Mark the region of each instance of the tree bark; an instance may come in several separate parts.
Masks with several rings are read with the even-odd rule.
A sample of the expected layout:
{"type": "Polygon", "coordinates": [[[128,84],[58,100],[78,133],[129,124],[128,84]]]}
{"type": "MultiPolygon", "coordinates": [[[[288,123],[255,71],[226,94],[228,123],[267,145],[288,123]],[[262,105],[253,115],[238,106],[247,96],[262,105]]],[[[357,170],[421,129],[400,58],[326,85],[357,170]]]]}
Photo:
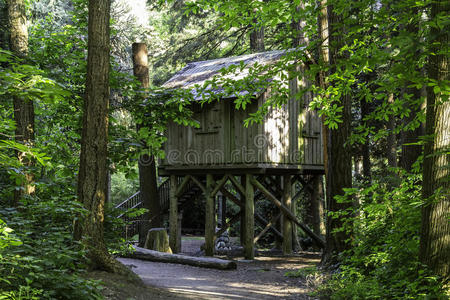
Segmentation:
{"type": "Polygon", "coordinates": [[[6,2],[1,2],[0,5],[0,48],[4,50],[9,50],[9,27],[8,10],[8,6],[6,2]]]}
{"type": "MultiPolygon", "coordinates": [[[[139,244],[141,247],[144,245],[146,236],[150,228],[157,228],[162,227],[162,221],[159,195],[157,186],[156,165],[154,156],[149,154],[143,154],[139,160],[139,176],[141,200],[144,208],[148,209],[148,212],[144,214],[142,223],[140,227],[139,238],[139,244]]],[[[147,89],[149,85],[148,53],[146,44],[142,43],[132,43],[133,72],[134,76],[140,81],[142,88],[147,89]]],[[[138,129],[143,126],[151,126],[145,123],[138,125],[138,129]]]]}
{"type": "Polygon", "coordinates": [[[324,209],[323,204],[323,183],[322,176],[316,175],[313,178],[313,190],[311,194],[311,201],[312,223],[312,228],[314,233],[320,236],[325,232],[325,225],[323,217],[323,213],[324,209]]]}
{"type": "Polygon", "coordinates": [[[104,239],[104,210],[107,191],[107,157],[109,89],[109,75],[110,63],[109,59],[110,43],[110,31],[109,27],[110,15],[110,0],[89,0],[88,38],[88,54],[86,88],[86,94],[84,103],[83,122],[79,175],[78,182],[78,199],[83,205],[86,210],[86,214],[81,221],[76,223],[75,232],[75,239],[80,237],[87,250],[87,255],[92,269],[98,269],[125,275],[134,280],[140,281],[136,275],[109,254],[104,239]]]}
{"type": "MultiPolygon", "coordinates": [[[[297,99],[295,98],[299,90],[305,90],[311,87],[311,81],[304,76],[305,72],[307,71],[307,67],[302,60],[298,60],[295,65],[294,73],[301,75],[300,79],[297,75],[291,80],[290,85],[292,88],[291,94],[293,95],[295,100],[299,101],[298,105],[300,106],[302,110],[308,107],[309,103],[313,100],[313,95],[311,91],[304,93],[302,99],[297,99]]],[[[292,38],[292,47],[297,48],[300,46],[308,46],[309,42],[308,38],[305,34],[305,30],[306,22],[303,20],[298,19],[298,20],[294,18],[291,25],[293,33],[292,38]]],[[[293,241],[294,249],[299,249],[301,248],[299,239],[297,233],[297,228],[294,222],[293,226],[293,234],[294,236],[293,241]]],[[[304,2],[300,2],[300,4],[295,8],[297,12],[305,9],[304,2]]],[[[297,212],[295,200],[292,204],[292,211],[295,215],[297,212]]],[[[312,203],[307,203],[307,210],[311,207],[312,203]]],[[[295,5],[292,2],[291,5],[295,5]]]]}
{"type": "MultiPolygon", "coordinates": [[[[350,248],[351,233],[347,230],[340,230],[336,232],[336,229],[342,228],[345,222],[344,220],[345,216],[338,217],[330,215],[330,213],[345,211],[353,206],[353,202],[339,203],[334,197],[344,195],[344,188],[351,188],[352,184],[352,159],[350,145],[345,145],[350,135],[351,112],[350,111],[351,103],[350,94],[344,94],[340,100],[340,104],[343,108],[342,115],[342,121],[337,129],[329,129],[329,138],[327,148],[328,171],[327,174],[327,190],[329,193],[327,200],[327,208],[328,212],[327,217],[326,247],[323,253],[322,264],[327,265],[334,264],[337,259],[337,254],[350,248]]],[[[336,25],[342,24],[342,17],[337,15],[334,11],[332,5],[327,5],[328,23],[329,54],[330,64],[330,72],[335,72],[338,61],[345,58],[339,52],[343,42],[340,34],[337,34],[337,29],[336,25]]]]}
{"type": "MultiPolygon", "coordinates": [[[[323,66],[329,65],[329,42],[328,35],[329,37],[328,23],[327,0],[321,0],[320,3],[321,8],[318,17],[318,24],[320,40],[321,42],[318,50],[319,54],[319,64],[323,66]]],[[[329,163],[328,154],[329,140],[330,136],[328,127],[324,123],[325,119],[322,116],[322,128],[323,150],[324,148],[323,154],[324,168],[327,188],[326,191],[326,199],[330,198],[328,185],[329,169],[329,163]]],[[[318,84],[322,89],[326,89],[327,85],[326,80],[326,74],[323,70],[319,72],[318,84]]]]}
{"type": "MultiPolygon", "coordinates": [[[[448,280],[450,276],[450,223],[448,219],[450,208],[450,157],[449,153],[450,145],[450,102],[435,88],[429,86],[428,91],[426,122],[426,130],[427,140],[425,146],[423,174],[423,197],[426,202],[422,209],[422,223],[420,241],[420,260],[430,268],[436,274],[441,276],[444,280],[448,280]]],[[[449,59],[446,55],[448,48],[450,27],[447,23],[443,28],[431,27],[429,45],[431,45],[428,67],[429,78],[438,83],[449,81],[449,59]]],[[[431,14],[430,19],[434,20],[438,14],[449,15],[450,5],[449,1],[434,1],[431,5],[431,14]]]]}
{"type": "MultiPolygon", "coordinates": [[[[26,58],[28,51],[28,40],[27,23],[25,7],[25,2],[22,0],[8,0],[8,19],[10,38],[9,47],[12,52],[19,57],[26,58]]],[[[15,141],[29,147],[32,147],[34,143],[34,119],[35,117],[33,101],[16,96],[13,97],[14,119],[16,125],[15,134],[15,141]]],[[[35,186],[33,185],[34,177],[31,169],[35,162],[23,152],[17,151],[16,154],[19,161],[25,168],[25,176],[24,181],[19,188],[15,190],[13,204],[15,207],[23,196],[33,194],[35,190],[35,186]]]]}
{"type": "Polygon", "coordinates": [[[250,49],[252,53],[262,52],[265,51],[264,36],[264,27],[259,25],[257,18],[253,18],[253,29],[250,34],[250,49]]]}
{"type": "Polygon", "coordinates": [[[257,27],[256,20],[255,21],[255,25],[253,30],[250,34],[250,48],[252,53],[263,52],[265,51],[264,36],[264,27],[257,27]]]}

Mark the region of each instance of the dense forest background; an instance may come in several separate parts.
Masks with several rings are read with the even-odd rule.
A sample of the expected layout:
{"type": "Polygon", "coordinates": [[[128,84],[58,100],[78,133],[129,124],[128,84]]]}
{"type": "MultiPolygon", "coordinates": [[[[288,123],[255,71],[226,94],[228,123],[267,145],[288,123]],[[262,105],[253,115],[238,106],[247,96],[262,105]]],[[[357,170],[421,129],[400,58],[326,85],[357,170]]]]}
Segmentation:
{"type": "MultiPolygon", "coordinates": [[[[330,275],[317,289],[318,295],[335,299],[431,299],[448,297],[450,258],[449,190],[450,180],[450,114],[448,65],[449,1],[339,0],[305,1],[290,0],[168,1],[126,1],[0,0],[0,299],[88,299],[101,297],[99,283],[85,279],[84,272],[95,267],[132,276],[120,266],[111,262],[110,255],[128,251],[128,245],[120,233],[122,226],[113,207],[139,189],[138,159],[143,153],[163,157],[164,127],[171,119],[186,125],[193,125],[186,102],[187,94],[163,91],[159,86],[189,62],[271,50],[288,50],[286,56],[269,70],[257,65],[249,77],[239,82],[208,82],[233,89],[237,86],[250,89],[256,78],[274,91],[266,106],[283,104],[287,97],[286,82],[296,77],[302,78],[297,95],[299,101],[306,95],[312,98],[310,106],[318,111],[323,120],[326,145],[325,195],[318,201],[324,201],[326,232],[321,232],[327,240],[320,271],[330,275]],[[94,208],[83,201],[83,179],[88,175],[89,157],[82,154],[89,146],[86,115],[95,109],[105,114],[104,146],[105,192],[99,199],[108,203],[94,208]],[[132,75],[131,44],[138,41],[148,44],[150,84],[146,92],[155,96],[143,98],[139,82],[132,75]],[[89,97],[99,88],[88,85],[108,72],[106,85],[109,94],[103,106],[90,106],[89,97]],[[95,36],[103,43],[103,65],[88,59],[88,41],[95,36]],[[87,20],[96,4],[103,17],[96,27],[87,20]],[[289,74],[276,80],[264,80],[287,69],[289,74]],[[146,130],[136,130],[137,123],[149,125],[146,130]],[[94,251],[93,240],[105,246],[94,251]]],[[[243,109],[250,100],[249,94],[236,99],[236,107],[243,109]]],[[[263,107],[247,123],[258,122],[265,112],[263,107]]],[[[304,212],[309,203],[300,203],[299,210],[304,212]]],[[[306,215],[304,221],[315,227],[306,215]]]]}

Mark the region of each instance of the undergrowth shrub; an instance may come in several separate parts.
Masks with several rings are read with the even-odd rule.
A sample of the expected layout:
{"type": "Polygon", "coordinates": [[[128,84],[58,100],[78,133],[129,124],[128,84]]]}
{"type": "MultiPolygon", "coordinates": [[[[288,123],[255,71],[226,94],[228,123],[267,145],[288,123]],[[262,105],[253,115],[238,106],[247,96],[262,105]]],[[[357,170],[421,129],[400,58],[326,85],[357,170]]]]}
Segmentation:
{"type": "Polygon", "coordinates": [[[342,264],[326,283],[319,288],[317,293],[325,298],[340,299],[447,299],[438,278],[432,275],[420,263],[418,259],[422,201],[421,194],[421,179],[420,175],[398,173],[396,180],[400,179],[398,184],[392,184],[393,180],[386,178],[381,178],[368,185],[346,191],[346,196],[338,201],[345,201],[351,198],[358,199],[360,203],[355,209],[352,219],[346,224],[353,224],[354,236],[352,249],[342,254],[341,259],[342,264]]]}
{"type": "Polygon", "coordinates": [[[118,217],[122,214],[125,214],[126,217],[132,220],[135,218],[142,216],[148,210],[144,208],[131,208],[125,211],[118,209],[114,207],[108,206],[105,210],[104,235],[105,242],[107,246],[108,250],[111,254],[116,256],[125,255],[134,251],[134,249],[131,242],[124,237],[125,227],[133,222],[131,221],[127,224],[123,219],[118,217]]]}
{"type": "Polygon", "coordinates": [[[81,247],[73,242],[71,228],[74,216],[82,211],[81,207],[72,199],[54,197],[47,200],[32,199],[24,200],[17,209],[11,208],[0,209],[0,238],[0,299],[100,299],[99,286],[97,282],[83,278],[83,270],[86,270],[84,254],[81,247]]]}

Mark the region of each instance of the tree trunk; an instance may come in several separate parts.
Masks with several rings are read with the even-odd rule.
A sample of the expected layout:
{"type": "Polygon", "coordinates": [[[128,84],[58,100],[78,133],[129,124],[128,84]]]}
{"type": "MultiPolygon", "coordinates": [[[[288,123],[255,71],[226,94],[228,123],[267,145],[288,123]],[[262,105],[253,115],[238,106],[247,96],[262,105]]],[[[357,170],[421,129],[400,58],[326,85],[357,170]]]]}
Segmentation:
{"type": "Polygon", "coordinates": [[[314,233],[320,236],[325,232],[325,226],[323,216],[323,209],[324,211],[323,202],[323,183],[322,176],[316,175],[313,178],[313,190],[311,196],[311,201],[312,223],[312,228],[314,233]]]}
{"type": "MultiPolygon", "coordinates": [[[[345,211],[353,206],[353,202],[339,203],[334,197],[344,195],[344,188],[351,188],[352,184],[352,165],[351,150],[349,145],[346,145],[350,135],[350,126],[351,120],[350,105],[351,107],[350,95],[346,94],[341,97],[340,101],[343,108],[342,115],[342,121],[337,129],[329,129],[329,137],[327,149],[328,168],[327,181],[329,196],[327,199],[327,209],[329,213],[345,211]]],[[[339,228],[343,228],[345,215],[337,218],[328,214],[327,219],[326,245],[321,262],[325,265],[334,264],[339,253],[350,248],[351,233],[348,230],[335,232],[339,228]]],[[[341,59],[345,59],[339,54],[339,50],[342,45],[341,35],[335,33],[337,30],[336,25],[342,24],[342,18],[333,11],[333,6],[329,5],[327,8],[328,18],[329,42],[330,48],[329,52],[330,66],[330,73],[336,70],[335,64],[341,59]]]]}
{"type": "MultiPolygon", "coordinates": [[[[305,74],[307,67],[303,62],[304,61],[300,60],[296,62],[294,72],[297,74],[302,74],[300,78],[296,75],[290,82],[291,90],[291,96],[294,101],[298,101],[297,105],[302,109],[307,108],[313,97],[312,92],[308,91],[303,95],[302,99],[297,99],[297,93],[301,90],[305,90],[311,87],[311,82],[303,74],[305,74]]],[[[306,24],[304,20],[298,20],[294,18],[292,21],[291,25],[293,33],[292,34],[292,47],[296,48],[300,46],[307,46],[309,43],[309,39],[305,36],[304,29],[306,24]]],[[[293,246],[295,251],[301,250],[300,241],[297,232],[297,227],[295,223],[292,224],[293,238],[293,246]]],[[[292,211],[297,217],[297,201],[292,201],[292,211]]],[[[298,12],[305,9],[303,1],[296,7],[296,11],[298,12]]],[[[307,203],[308,208],[312,205],[309,202],[309,206],[307,203]]],[[[292,2],[291,5],[295,5],[292,2]]],[[[292,141],[294,143],[296,142],[292,141]]]]}
{"type": "Polygon", "coordinates": [[[4,50],[9,50],[9,26],[8,11],[8,7],[7,3],[2,1],[1,3],[0,1],[0,48],[4,50]]]}
{"type": "MultiPolygon", "coordinates": [[[[144,219],[140,227],[139,238],[139,244],[141,247],[144,245],[146,236],[149,229],[162,227],[162,221],[159,195],[157,185],[155,156],[146,154],[140,156],[139,163],[139,171],[140,193],[144,208],[148,209],[148,212],[144,214],[143,219],[144,219]]],[[[149,87],[148,53],[146,44],[142,43],[133,43],[132,47],[133,69],[134,76],[141,82],[141,85],[144,89],[149,87]]],[[[142,126],[150,126],[145,124],[138,125],[138,129],[142,126]]]]}
{"type": "Polygon", "coordinates": [[[256,18],[254,21],[255,27],[254,25],[254,29],[250,34],[250,48],[252,53],[262,52],[265,51],[264,36],[264,27],[258,27],[256,18]]]}
{"type": "Polygon", "coordinates": [[[157,228],[162,227],[161,209],[160,206],[159,195],[157,186],[156,165],[154,155],[142,155],[139,159],[139,177],[141,201],[143,202],[143,207],[148,210],[143,217],[143,221],[140,227],[139,238],[139,244],[142,245],[145,243],[145,238],[147,233],[150,228],[157,228]]]}
{"type": "MultiPolygon", "coordinates": [[[[423,197],[426,202],[422,209],[422,226],[420,240],[420,260],[434,272],[445,280],[449,280],[450,270],[450,224],[448,217],[450,210],[450,157],[449,153],[450,145],[450,102],[435,88],[429,86],[428,91],[426,125],[426,134],[429,138],[425,145],[423,176],[423,197]]],[[[441,28],[431,27],[429,45],[432,45],[430,50],[432,54],[429,59],[428,68],[429,78],[440,84],[449,80],[449,59],[444,49],[448,48],[448,36],[450,29],[448,23],[441,28]]],[[[437,14],[449,15],[450,2],[442,0],[431,3],[431,20],[435,20],[437,14]]]]}
{"type": "MultiPolygon", "coordinates": [[[[28,41],[27,22],[25,8],[25,1],[21,0],[8,0],[8,16],[10,35],[9,47],[12,52],[19,57],[26,58],[28,51],[28,41]]],[[[33,146],[34,140],[34,118],[35,118],[33,101],[16,96],[13,97],[14,115],[14,120],[16,124],[15,137],[15,141],[29,147],[33,146]]],[[[17,205],[21,198],[25,195],[33,194],[35,190],[33,183],[34,179],[31,168],[34,164],[33,160],[27,156],[24,152],[17,151],[16,154],[19,161],[25,167],[25,178],[20,188],[15,190],[13,205],[17,205]]]]}
{"type": "MultiPolygon", "coordinates": [[[[250,49],[252,53],[261,52],[265,51],[264,36],[264,27],[259,25],[257,18],[253,18],[253,29],[250,34],[250,49]]],[[[254,14],[257,11],[253,11],[254,14]]]]}
{"type": "Polygon", "coordinates": [[[86,214],[81,221],[76,223],[75,238],[80,238],[87,249],[87,256],[90,261],[91,268],[127,275],[130,279],[139,280],[137,276],[108,253],[104,239],[104,210],[107,191],[107,157],[109,89],[109,75],[110,63],[109,59],[110,43],[109,27],[110,7],[110,0],[89,0],[88,40],[88,54],[86,88],[86,94],[84,104],[82,141],[81,146],[80,165],[78,183],[78,198],[86,210],[86,214]]]}
{"type": "MultiPolygon", "coordinates": [[[[319,15],[318,16],[318,24],[320,39],[321,43],[318,50],[319,58],[319,63],[322,65],[329,65],[329,44],[328,35],[329,37],[328,23],[327,0],[321,0],[320,3],[321,6],[319,15]]],[[[325,120],[322,116],[322,123],[323,155],[324,167],[326,182],[326,200],[330,197],[328,184],[329,170],[329,163],[328,154],[329,140],[330,136],[328,127],[324,124],[325,120]]],[[[319,87],[326,90],[326,74],[323,70],[319,72],[318,81],[319,87]]]]}
{"type": "MultiPolygon", "coordinates": [[[[396,126],[395,125],[395,116],[392,115],[391,114],[387,123],[387,128],[389,132],[388,136],[387,137],[387,147],[386,151],[388,162],[388,166],[391,167],[397,167],[397,157],[396,136],[394,132],[396,126]]],[[[394,95],[390,94],[388,99],[388,103],[393,103],[394,101],[394,95]]]]}

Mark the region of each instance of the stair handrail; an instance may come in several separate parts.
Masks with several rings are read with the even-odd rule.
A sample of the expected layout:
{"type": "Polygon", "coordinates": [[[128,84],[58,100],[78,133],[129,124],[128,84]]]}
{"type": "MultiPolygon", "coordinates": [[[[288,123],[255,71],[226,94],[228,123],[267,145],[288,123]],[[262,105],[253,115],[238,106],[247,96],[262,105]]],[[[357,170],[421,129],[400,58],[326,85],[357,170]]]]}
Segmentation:
{"type": "Polygon", "coordinates": [[[124,208],[122,207],[126,205],[125,204],[134,198],[139,196],[140,195],[140,191],[137,191],[137,192],[133,194],[133,195],[129,197],[125,200],[123,201],[119,204],[114,207],[118,209],[122,208],[124,208]]]}

